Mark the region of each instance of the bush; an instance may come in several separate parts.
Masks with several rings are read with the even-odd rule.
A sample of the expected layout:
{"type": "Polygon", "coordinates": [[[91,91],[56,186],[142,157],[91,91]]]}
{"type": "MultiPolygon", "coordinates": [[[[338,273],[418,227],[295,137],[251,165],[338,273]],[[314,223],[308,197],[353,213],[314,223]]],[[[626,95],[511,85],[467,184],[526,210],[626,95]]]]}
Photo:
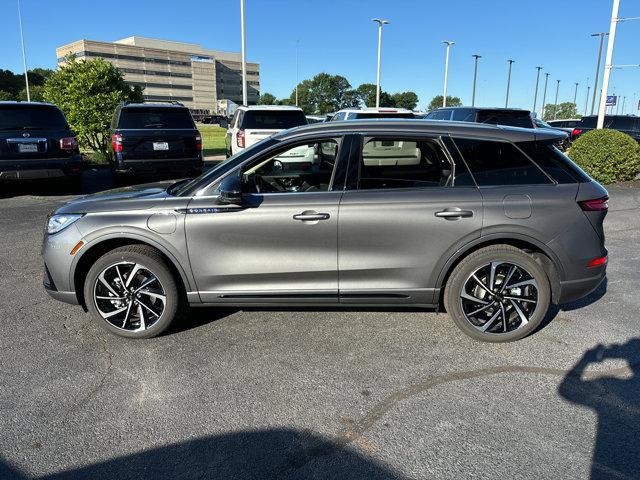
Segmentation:
{"type": "Polygon", "coordinates": [[[605,129],[590,131],[579,137],[571,146],[567,155],[592,177],[599,182],[606,184],[628,180],[633,180],[640,171],[640,146],[633,138],[619,131],[605,129]]]}

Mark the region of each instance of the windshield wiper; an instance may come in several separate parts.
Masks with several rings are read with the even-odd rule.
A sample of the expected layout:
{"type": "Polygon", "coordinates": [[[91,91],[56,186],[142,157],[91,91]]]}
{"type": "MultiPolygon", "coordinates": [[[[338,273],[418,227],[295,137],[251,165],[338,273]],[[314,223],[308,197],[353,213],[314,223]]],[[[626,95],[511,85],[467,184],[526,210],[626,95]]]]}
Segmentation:
{"type": "Polygon", "coordinates": [[[164,126],[164,124],[162,123],[150,123],[145,125],[144,128],[159,128],[164,126]]]}
{"type": "Polygon", "coordinates": [[[1,127],[0,130],[42,130],[43,128],[44,127],[30,126],[10,126],[8,127],[1,127]]]}

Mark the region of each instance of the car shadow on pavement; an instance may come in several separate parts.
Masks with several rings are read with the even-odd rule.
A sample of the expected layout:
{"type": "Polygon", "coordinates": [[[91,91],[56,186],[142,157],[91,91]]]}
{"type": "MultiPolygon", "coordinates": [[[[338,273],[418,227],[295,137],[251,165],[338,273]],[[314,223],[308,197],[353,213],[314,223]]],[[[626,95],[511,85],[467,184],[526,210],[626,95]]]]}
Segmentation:
{"type": "Polygon", "coordinates": [[[559,394],[571,403],[591,409],[597,414],[597,430],[591,466],[591,480],[618,478],[623,479],[640,478],[640,390],[640,338],[634,338],[623,344],[599,345],[587,351],[565,376],[558,389],[559,394]],[[587,368],[590,366],[608,360],[623,360],[627,365],[600,373],[587,368]]]}
{"type": "MultiPolygon", "coordinates": [[[[359,479],[378,480],[403,478],[400,474],[381,463],[367,458],[347,445],[342,445],[305,430],[272,428],[215,435],[151,449],[85,466],[39,477],[44,480],[79,479],[202,479],[279,479],[286,478],[309,479],[359,479]]],[[[0,477],[5,480],[21,480],[29,477],[5,461],[0,460],[0,477]]]]}

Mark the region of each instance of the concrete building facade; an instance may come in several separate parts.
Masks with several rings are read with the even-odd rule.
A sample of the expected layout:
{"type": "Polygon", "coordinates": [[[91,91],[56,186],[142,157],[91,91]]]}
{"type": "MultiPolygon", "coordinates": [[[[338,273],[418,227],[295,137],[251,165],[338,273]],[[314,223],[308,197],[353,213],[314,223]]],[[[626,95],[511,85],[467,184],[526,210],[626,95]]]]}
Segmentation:
{"type": "MultiPolygon", "coordinates": [[[[238,104],[242,104],[241,54],[204,49],[201,45],[133,36],[113,42],[102,42],[83,39],[57,48],[56,54],[59,65],[64,63],[69,55],[74,55],[79,59],[102,58],[110,62],[122,72],[128,84],[142,87],[145,99],[149,101],[178,101],[189,107],[196,116],[216,112],[218,100],[228,99],[238,104]]],[[[256,104],[260,93],[260,79],[259,64],[247,62],[247,82],[248,104],[256,104]]]]}

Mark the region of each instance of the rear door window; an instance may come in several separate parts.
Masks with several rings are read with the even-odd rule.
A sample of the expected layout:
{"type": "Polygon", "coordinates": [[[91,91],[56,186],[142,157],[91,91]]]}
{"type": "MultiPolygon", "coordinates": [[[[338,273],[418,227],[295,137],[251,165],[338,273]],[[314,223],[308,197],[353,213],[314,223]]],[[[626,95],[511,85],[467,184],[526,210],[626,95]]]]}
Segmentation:
{"type": "Polygon", "coordinates": [[[28,106],[0,105],[0,130],[64,130],[68,128],[67,123],[61,111],[57,108],[50,106],[40,106],[30,105],[28,106]]]}
{"type": "Polygon", "coordinates": [[[120,115],[119,128],[124,129],[195,129],[195,125],[188,109],[184,108],[152,108],[137,107],[133,108],[123,108],[120,115]]]}
{"type": "Polygon", "coordinates": [[[306,118],[303,112],[298,110],[288,111],[280,111],[276,110],[270,111],[257,111],[249,110],[245,112],[240,128],[245,129],[267,129],[265,130],[275,129],[279,130],[291,128],[307,124],[306,118]]]}
{"type": "Polygon", "coordinates": [[[475,118],[474,111],[469,109],[453,109],[453,120],[455,121],[474,122],[475,118]]]}
{"type": "Polygon", "coordinates": [[[633,117],[613,117],[610,128],[616,129],[617,130],[621,130],[632,131],[636,129],[636,124],[637,120],[633,117]]]}
{"type": "Polygon", "coordinates": [[[480,186],[527,185],[552,184],[551,179],[525,155],[511,143],[494,141],[453,138],[476,182],[480,186]]]}
{"type": "Polygon", "coordinates": [[[533,128],[533,122],[529,112],[525,111],[520,112],[516,111],[484,110],[478,111],[477,122],[480,123],[527,128],[533,128]]]}

